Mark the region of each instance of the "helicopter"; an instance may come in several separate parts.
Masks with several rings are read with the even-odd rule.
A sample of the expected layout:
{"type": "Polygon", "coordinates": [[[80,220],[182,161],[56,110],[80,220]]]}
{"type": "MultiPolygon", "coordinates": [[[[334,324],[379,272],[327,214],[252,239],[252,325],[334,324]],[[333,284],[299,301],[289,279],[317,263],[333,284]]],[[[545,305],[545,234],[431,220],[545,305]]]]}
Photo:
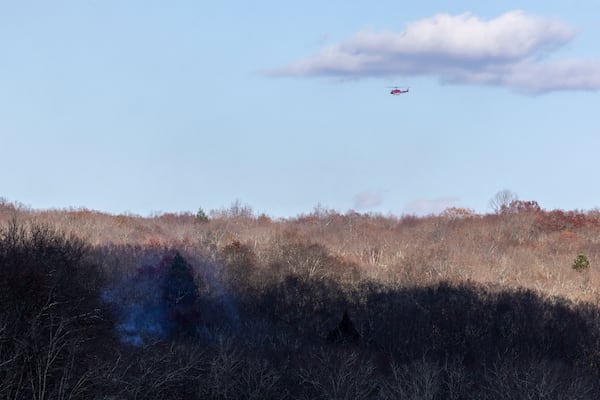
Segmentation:
{"type": "Polygon", "coordinates": [[[403,90],[396,86],[392,87],[387,87],[392,89],[390,92],[391,95],[398,95],[406,93],[410,92],[409,91],[410,87],[409,87],[404,90],[403,90]]]}

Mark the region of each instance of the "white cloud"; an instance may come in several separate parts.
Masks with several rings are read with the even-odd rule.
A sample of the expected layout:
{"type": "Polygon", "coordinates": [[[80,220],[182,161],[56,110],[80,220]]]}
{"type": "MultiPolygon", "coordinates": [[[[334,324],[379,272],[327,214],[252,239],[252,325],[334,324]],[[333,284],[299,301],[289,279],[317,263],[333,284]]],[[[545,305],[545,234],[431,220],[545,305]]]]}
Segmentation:
{"type": "Polygon", "coordinates": [[[383,197],[380,193],[374,192],[364,191],[366,192],[361,192],[356,194],[353,198],[354,202],[354,208],[358,210],[374,208],[382,204],[383,202],[383,197]]]}
{"type": "Polygon", "coordinates": [[[573,28],[559,21],[527,14],[521,11],[512,11],[490,20],[483,20],[471,14],[452,15],[442,14],[408,24],[402,32],[383,32],[361,31],[346,41],[324,48],[315,55],[269,72],[273,76],[326,76],[346,78],[407,76],[412,75],[422,75],[435,76],[447,82],[481,84],[506,86],[521,92],[538,93],[559,90],[600,90],[600,60],[575,60],[543,61],[546,56],[575,39],[576,32],[573,28]]]}
{"type": "Polygon", "coordinates": [[[419,199],[412,201],[405,206],[404,212],[407,214],[420,216],[431,215],[435,215],[439,214],[446,209],[450,207],[457,207],[459,200],[453,197],[442,197],[444,198],[430,199],[419,199]]]}
{"type": "Polygon", "coordinates": [[[502,84],[512,87],[520,91],[528,93],[542,93],[560,90],[600,90],[600,60],[560,60],[551,62],[541,63],[524,62],[518,65],[514,65],[509,72],[504,74],[502,84]]]}

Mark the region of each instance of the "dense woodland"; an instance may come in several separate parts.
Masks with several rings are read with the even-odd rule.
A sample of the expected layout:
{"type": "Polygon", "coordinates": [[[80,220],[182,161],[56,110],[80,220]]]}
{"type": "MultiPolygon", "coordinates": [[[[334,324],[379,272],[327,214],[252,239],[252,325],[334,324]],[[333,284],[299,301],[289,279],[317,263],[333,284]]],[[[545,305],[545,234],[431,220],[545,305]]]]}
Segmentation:
{"type": "Polygon", "coordinates": [[[160,214],[150,217],[114,215],[84,209],[36,210],[4,200],[0,202],[0,399],[530,399],[600,399],[600,211],[543,210],[536,202],[511,199],[484,216],[458,207],[427,217],[342,213],[320,208],[295,218],[276,220],[237,203],[226,209],[208,212],[160,214]]]}

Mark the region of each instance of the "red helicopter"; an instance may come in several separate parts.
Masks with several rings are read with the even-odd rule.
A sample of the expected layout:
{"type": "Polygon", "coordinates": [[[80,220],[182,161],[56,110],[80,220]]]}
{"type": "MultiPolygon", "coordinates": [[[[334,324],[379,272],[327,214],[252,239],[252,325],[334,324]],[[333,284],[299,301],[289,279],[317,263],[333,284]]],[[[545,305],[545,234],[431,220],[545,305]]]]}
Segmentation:
{"type": "Polygon", "coordinates": [[[387,87],[392,89],[390,92],[391,95],[398,95],[406,93],[408,93],[410,88],[405,88],[407,89],[403,90],[397,87],[387,87]]]}

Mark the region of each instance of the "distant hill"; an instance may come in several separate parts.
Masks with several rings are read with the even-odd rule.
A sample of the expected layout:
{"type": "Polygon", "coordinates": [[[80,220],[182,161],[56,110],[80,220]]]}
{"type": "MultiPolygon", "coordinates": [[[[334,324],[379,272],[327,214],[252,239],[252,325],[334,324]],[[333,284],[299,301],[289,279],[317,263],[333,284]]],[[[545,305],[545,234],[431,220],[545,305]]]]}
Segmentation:
{"type": "Polygon", "coordinates": [[[514,201],[492,214],[480,215],[465,209],[452,208],[428,217],[346,213],[320,209],[290,219],[274,219],[238,205],[219,211],[157,214],[153,216],[115,215],[84,209],[38,210],[1,200],[0,209],[0,398],[184,399],[279,398],[311,399],[402,398],[456,399],[563,398],[594,399],[600,397],[600,343],[599,264],[600,211],[543,211],[536,202],[514,201]]]}

